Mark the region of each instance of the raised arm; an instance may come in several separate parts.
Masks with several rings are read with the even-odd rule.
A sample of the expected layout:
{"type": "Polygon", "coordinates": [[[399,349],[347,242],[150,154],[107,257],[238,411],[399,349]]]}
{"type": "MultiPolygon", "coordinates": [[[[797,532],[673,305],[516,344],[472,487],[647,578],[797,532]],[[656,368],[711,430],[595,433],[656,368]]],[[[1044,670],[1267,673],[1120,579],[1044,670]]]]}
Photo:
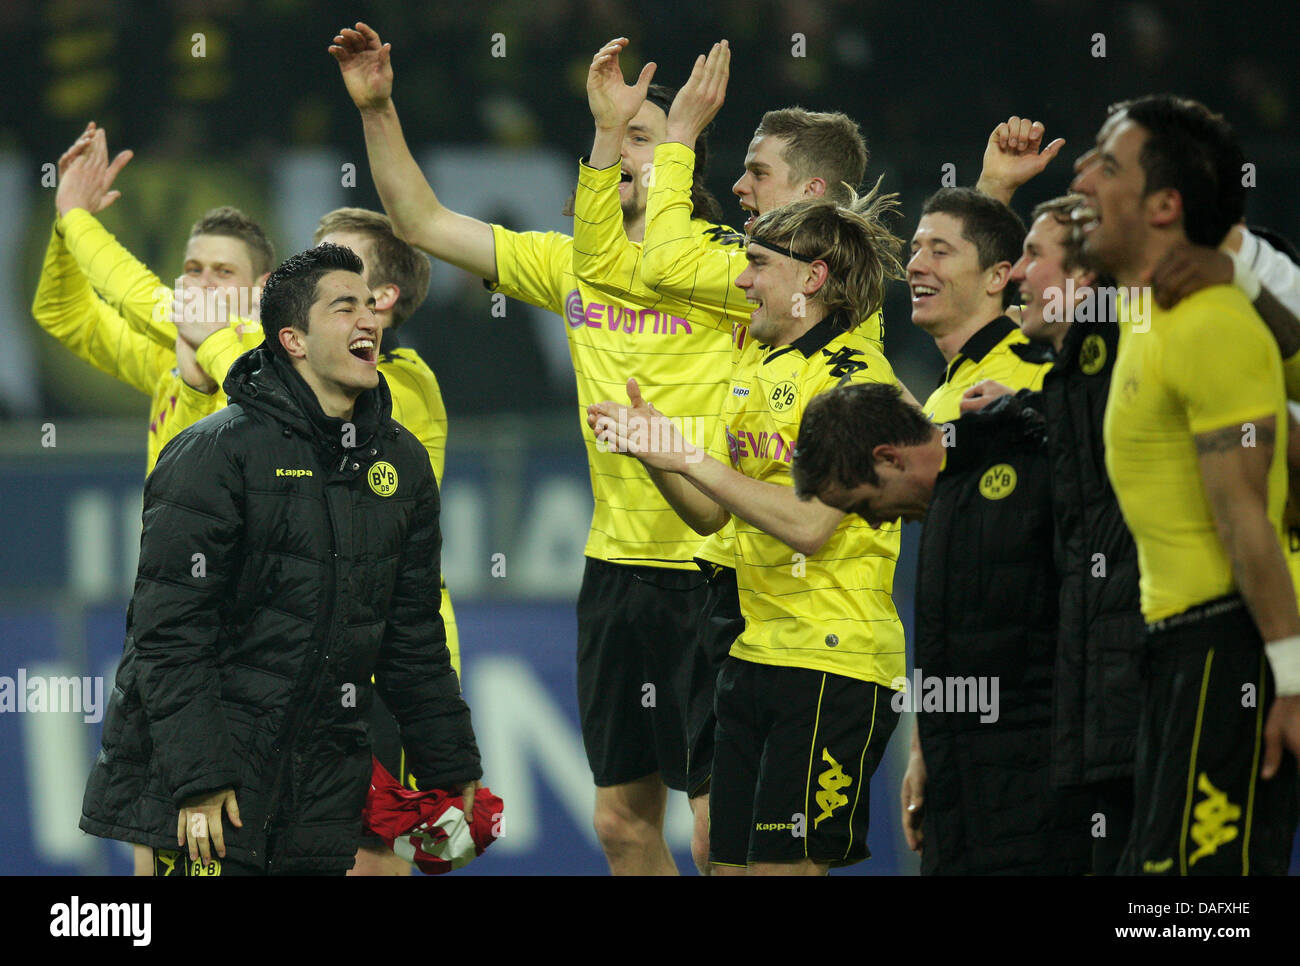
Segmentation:
{"type": "Polygon", "coordinates": [[[328,50],[338,62],[347,91],[361,114],[372,178],[398,237],[441,260],[495,283],[498,279],[494,238],[491,225],[448,209],[439,200],[409,150],[392,99],[393,72],[390,61],[391,44],[381,44],[378,34],[364,23],[357,23],[355,29],[343,29],[328,50]]]}
{"type": "Polygon", "coordinates": [[[1064,139],[1057,139],[1040,150],[1045,131],[1043,123],[1013,115],[1008,121],[998,124],[991,132],[983,159],[983,164],[976,190],[1009,205],[1015,191],[1042,171],[1065,145],[1064,139]]]}
{"type": "Polygon", "coordinates": [[[98,369],[147,395],[152,395],[161,376],[175,364],[175,353],[131,329],[117,312],[98,298],[64,242],[62,220],[55,222],[32,307],[33,316],[41,327],[77,356],[98,369]]]}
{"type": "Polygon", "coordinates": [[[667,140],[655,149],[653,174],[648,195],[641,273],[643,283],[660,293],[724,315],[734,323],[747,324],[753,309],[733,283],[747,268],[743,235],[719,227],[703,234],[693,229],[691,195],[694,178],[696,141],[723,104],[729,72],[730,49],[725,41],[697,59],[691,75],[670,106],[667,140]]]}
{"type": "MultiPolygon", "coordinates": [[[[627,44],[626,38],[615,38],[597,52],[588,71],[587,92],[595,126],[593,146],[587,163],[580,163],[574,202],[573,272],[580,279],[613,291],[628,292],[634,287],[639,271],[640,252],[627,233],[636,227],[625,222],[619,189],[625,172],[622,155],[625,140],[635,139],[638,144],[649,145],[650,132],[628,127],[643,104],[656,65],[646,64],[635,85],[625,85],[618,56],[627,44]]],[[[645,181],[647,172],[629,171],[633,191],[637,190],[635,179],[645,181]]]]}

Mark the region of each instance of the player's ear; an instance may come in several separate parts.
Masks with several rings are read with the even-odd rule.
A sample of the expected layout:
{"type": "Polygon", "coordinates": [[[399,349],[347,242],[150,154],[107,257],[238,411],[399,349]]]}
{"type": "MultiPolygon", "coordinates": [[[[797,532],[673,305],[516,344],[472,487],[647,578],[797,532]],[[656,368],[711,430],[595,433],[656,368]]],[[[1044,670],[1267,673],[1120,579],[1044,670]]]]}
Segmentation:
{"type": "Polygon", "coordinates": [[[1183,200],[1177,189],[1167,188],[1152,193],[1145,201],[1147,207],[1149,222],[1152,226],[1162,228],[1167,227],[1181,220],[1183,213],[1183,200]]]}
{"type": "Polygon", "coordinates": [[[809,198],[819,198],[825,196],[827,189],[827,184],[824,178],[817,177],[813,177],[805,184],[804,197],[809,198]]]}
{"type": "Polygon", "coordinates": [[[829,267],[825,261],[819,259],[805,265],[805,278],[803,288],[805,296],[813,296],[823,287],[829,277],[829,267]]]}
{"type": "Polygon", "coordinates": [[[279,330],[278,337],[282,347],[291,359],[302,359],[306,357],[306,346],[304,337],[305,333],[292,326],[285,326],[279,330]]]}
{"type": "Polygon", "coordinates": [[[1012,263],[1008,261],[1000,261],[988,269],[988,280],[985,293],[991,296],[1002,292],[1010,281],[1012,263]]]}
{"type": "Polygon", "coordinates": [[[400,297],[400,289],[396,284],[387,283],[372,290],[372,295],[375,300],[375,312],[381,312],[391,310],[400,297]]]}

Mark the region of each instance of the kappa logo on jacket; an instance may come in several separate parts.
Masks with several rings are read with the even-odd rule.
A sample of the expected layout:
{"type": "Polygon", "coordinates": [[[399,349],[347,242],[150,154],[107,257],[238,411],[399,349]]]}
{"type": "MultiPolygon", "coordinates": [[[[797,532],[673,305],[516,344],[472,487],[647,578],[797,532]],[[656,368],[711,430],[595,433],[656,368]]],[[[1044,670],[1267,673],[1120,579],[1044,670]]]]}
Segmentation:
{"type": "Polygon", "coordinates": [[[276,468],[275,472],[276,478],[285,477],[312,477],[314,472],[310,469],[292,468],[276,468]]]}

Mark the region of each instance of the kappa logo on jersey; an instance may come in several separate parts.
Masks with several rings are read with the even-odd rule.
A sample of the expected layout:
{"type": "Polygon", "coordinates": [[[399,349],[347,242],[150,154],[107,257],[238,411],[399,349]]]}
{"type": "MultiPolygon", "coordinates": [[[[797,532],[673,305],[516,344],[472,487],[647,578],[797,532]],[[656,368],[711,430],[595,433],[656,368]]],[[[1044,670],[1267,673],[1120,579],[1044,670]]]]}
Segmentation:
{"type": "Polygon", "coordinates": [[[982,496],[990,500],[1000,500],[1010,495],[1015,489],[1017,482],[1017,475],[1015,469],[1007,463],[995,465],[987,470],[980,479],[979,491],[982,496]]]}
{"type": "Polygon", "coordinates": [[[769,404],[773,412],[783,412],[791,408],[797,399],[795,384],[790,379],[775,385],[769,395],[769,404]]]}
{"type": "Polygon", "coordinates": [[[1194,820],[1189,836],[1198,847],[1197,851],[1190,856],[1188,862],[1189,867],[1204,857],[1215,853],[1219,847],[1237,839],[1238,829],[1234,823],[1241,817],[1241,806],[1232,804],[1224,793],[1213,786],[1203,771],[1198,778],[1197,787],[1206,797],[1193,808],[1194,820]]]}
{"type": "Polygon", "coordinates": [[[573,289],[565,300],[565,317],[571,328],[587,327],[632,335],[647,332],[647,324],[651,334],[675,335],[680,331],[687,335],[692,333],[691,323],[683,318],[651,309],[638,309],[609,304],[594,303],[584,306],[580,292],[573,289]]]}
{"type": "Polygon", "coordinates": [[[1105,341],[1100,335],[1092,334],[1084,339],[1079,352],[1079,368],[1086,375],[1094,375],[1101,371],[1107,360],[1107,349],[1105,341]]]}
{"type": "Polygon", "coordinates": [[[389,463],[382,460],[373,464],[367,472],[367,480],[373,492],[382,497],[388,497],[395,493],[398,485],[398,478],[395,468],[389,463]]]}
{"type": "Polygon", "coordinates": [[[276,468],[275,473],[276,477],[312,477],[314,472],[310,469],[302,469],[276,468]]]}
{"type": "Polygon", "coordinates": [[[732,394],[737,397],[742,398],[747,398],[750,393],[749,387],[735,385],[732,389],[732,394]]]}
{"type": "Polygon", "coordinates": [[[833,353],[828,349],[822,349],[822,354],[827,357],[831,375],[835,377],[847,377],[868,367],[867,362],[852,358],[861,354],[860,350],[842,346],[833,353]]]}
{"type": "Polygon", "coordinates": [[[725,226],[716,225],[703,231],[702,235],[721,245],[730,245],[742,248],[746,247],[746,236],[725,226]]]}
{"type": "Polygon", "coordinates": [[[841,766],[829,753],[828,748],[823,747],[822,759],[831,766],[818,776],[818,783],[822,791],[818,792],[815,798],[816,803],[823,811],[814,819],[814,829],[818,826],[822,820],[831,817],[834,811],[848,803],[848,797],[840,790],[852,784],[853,779],[845,774],[841,766]]]}

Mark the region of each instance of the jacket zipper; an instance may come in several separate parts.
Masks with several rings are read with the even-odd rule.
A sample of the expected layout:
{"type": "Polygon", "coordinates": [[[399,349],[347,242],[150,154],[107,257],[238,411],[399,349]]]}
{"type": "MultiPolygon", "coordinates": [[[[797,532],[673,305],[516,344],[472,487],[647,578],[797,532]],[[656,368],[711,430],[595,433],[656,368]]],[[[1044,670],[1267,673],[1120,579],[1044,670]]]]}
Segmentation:
{"type": "MultiPolygon", "coordinates": [[[[320,654],[310,663],[310,673],[305,674],[305,681],[309,682],[318,676],[329,646],[329,636],[332,631],[335,606],[335,588],[337,580],[337,528],[334,523],[332,507],[326,494],[325,500],[327,520],[331,531],[331,556],[328,579],[326,583],[326,619],[319,626],[323,628],[323,641],[319,630],[312,640],[319,645],[320,654]]],[[[319,692],[319,680],[308,700],[290,711],[290,719],[286,724],[281,749],[286,755],[278,769],[272,789],[264,830],[269,845],[270,830],[278,812],[280,792],[286,770],[293,767],[293,746],[304,717],[310,710],[311,699],[319,692]]],[[[275,857],[268,856],[267,873],[271,872],[275,857]]]]}

